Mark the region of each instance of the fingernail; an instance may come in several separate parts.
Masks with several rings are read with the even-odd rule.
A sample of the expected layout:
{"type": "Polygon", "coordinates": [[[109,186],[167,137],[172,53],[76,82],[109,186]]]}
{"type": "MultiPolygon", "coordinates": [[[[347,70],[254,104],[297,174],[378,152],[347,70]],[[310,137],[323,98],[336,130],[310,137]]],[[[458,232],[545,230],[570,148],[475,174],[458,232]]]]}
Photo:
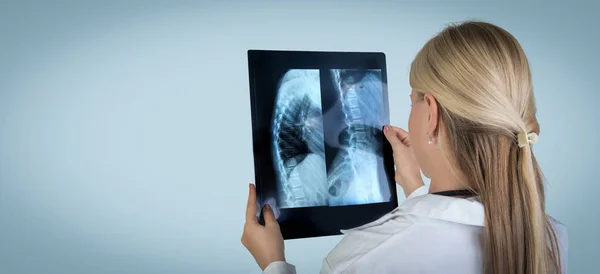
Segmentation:
{"type": "Polygon", "coordinates": [[[271,208],[269,204],[266,204],[265,207],[266,210],[271,210],[271,208]]]}
{"type": "Polygon", "coordinates": [[[385,125],[384,128],[385,131],[389,130],[389,126],[385,125]]]}

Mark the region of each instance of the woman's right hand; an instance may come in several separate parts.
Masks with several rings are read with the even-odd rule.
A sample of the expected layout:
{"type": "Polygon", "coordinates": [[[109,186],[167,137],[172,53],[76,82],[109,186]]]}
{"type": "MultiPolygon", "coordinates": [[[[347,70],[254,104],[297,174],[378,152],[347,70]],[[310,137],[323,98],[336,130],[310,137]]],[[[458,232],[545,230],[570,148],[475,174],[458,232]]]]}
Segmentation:
{"type": "Polygon", "coordinates": [[[391,145],[393,152],[393,156],[395,168],[395,180],[402,188],[407,198],[416,189],[424,185],[421,174],[419,165],[414,156],[410,143],[408,132],[400,128],[387,125],[384,128],[384,135],[391,145]]]}

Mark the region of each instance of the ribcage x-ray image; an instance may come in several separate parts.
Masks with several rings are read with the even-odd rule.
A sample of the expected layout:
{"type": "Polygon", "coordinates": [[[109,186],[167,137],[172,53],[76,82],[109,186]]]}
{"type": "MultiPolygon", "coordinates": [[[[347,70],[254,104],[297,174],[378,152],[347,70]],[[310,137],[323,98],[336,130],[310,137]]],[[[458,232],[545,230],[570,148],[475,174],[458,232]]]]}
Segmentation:
{"type": "Polygon", "coordinates": [[[279,207],[283,208],[296,207],[323,206],[328,204],[327,181],[323,132],[323,126],[319,70],[290,70],[281,77],[274,108],[272,131],[273,136],[273,155],[278,185],[279,207]]]}
{"type": "Polygon", "coordinates": [[[383,172],[383,157],[381,151],[382,144],[380,130],[384,123],[381,70],[356,70],[336,69],[330,70],[290,69],[279,80],[273,111],[272,134],[273,165],[276,172],[278,207],[287,208],[322,206],[337,206],[384,202],[390,198],[388,183],[383,172]],[[326,111],[322,106],[325,102],[328,106],[326,111]]]}

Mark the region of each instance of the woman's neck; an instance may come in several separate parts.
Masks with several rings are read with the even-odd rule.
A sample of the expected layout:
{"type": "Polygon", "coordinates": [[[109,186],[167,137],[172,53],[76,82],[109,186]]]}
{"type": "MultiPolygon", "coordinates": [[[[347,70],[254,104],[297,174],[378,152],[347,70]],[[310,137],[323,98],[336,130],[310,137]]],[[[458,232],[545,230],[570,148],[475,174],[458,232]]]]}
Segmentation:
{"type": "Polygon", "coordinates": [[[457,190],[462,189],[466,189],[468,186],[468,181],[460,174],[459,174],[445,170],[438,170],[439,172],[431,176],[429,191],[429,193],[433,193],[437,192],[457,190]]]}

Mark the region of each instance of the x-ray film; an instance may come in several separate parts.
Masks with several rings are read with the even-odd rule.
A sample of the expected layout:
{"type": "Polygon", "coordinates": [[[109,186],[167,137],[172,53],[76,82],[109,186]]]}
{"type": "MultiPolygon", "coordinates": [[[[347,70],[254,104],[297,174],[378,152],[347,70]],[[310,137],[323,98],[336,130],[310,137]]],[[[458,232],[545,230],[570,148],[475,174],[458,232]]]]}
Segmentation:
{"type": "Polygon", "coordinates": [[[260,206],[269,203],[276,211],[285,239],[339,234],[339,230],[361,225],[380,216],[397,206],[390,149],[382,133],[382,127],[389,122],[386,82],[385,56],[379,53],[310,52],[252,50],[248,52],[256,180],[260,206]]]}

